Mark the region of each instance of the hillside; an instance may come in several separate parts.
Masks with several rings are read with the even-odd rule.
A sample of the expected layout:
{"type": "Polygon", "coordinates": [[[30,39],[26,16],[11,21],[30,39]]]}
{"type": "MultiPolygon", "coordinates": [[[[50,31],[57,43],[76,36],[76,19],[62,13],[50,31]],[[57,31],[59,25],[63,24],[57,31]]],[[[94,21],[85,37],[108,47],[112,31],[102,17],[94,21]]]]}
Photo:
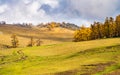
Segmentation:
{"type": "Polygon", "coordinates": [[[0,75],[30,75],[28,74],[33,75],[119,75],[120,73],[120,42],[120,38],[115,38],[111,39],[106,39],[90,41],[78,42],[77,43],[73,42],[64,43],[58,44],[49,45],[38,47],[33,47],[19,48],[3,50],[0,50],[0,75]]]}
{"type": "Polygon", "coordinates": [[[16,34],[18,37],[20,45],[20,47],[25,47],[27,45],[29,41],[31,36],[35,39],[33,40],[39,39],[39,38],[43,41],[42,45],[50,44],[54,44],[59,43],[71,41],[73,40],[73,36],[74,30],[70,30],[65,28],[57,27],[53,28],[55,29],[49,30],[47,30],[49,29],[45,27],[43,28],[44,27],[40,28],[35,26],[29,27],[25,26],[27,27],[23,26],[15,25],[4,24],[6,25],[0,25],[0,36],[1,40],[0,41],[0,45],[4,44],[6,45],[10,45],[11,43],[11,36],[12,34],[16,34]]]}
{"type": "Polygon", "coordinates": [[[0,75],[120,75],[120,4],[120,0],[92,0],[0,0],[0,75]]]}

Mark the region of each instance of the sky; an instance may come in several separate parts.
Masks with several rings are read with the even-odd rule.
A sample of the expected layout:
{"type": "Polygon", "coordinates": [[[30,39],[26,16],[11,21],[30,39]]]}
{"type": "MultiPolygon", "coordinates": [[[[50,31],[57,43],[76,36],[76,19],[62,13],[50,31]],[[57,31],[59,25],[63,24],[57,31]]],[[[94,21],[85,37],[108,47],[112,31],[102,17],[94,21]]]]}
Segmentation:
{"type": "Polygon", "coordinates": [[[80,25],[84,25],[88,26],[95,21],[103,22],[106,16],[107,17],[114,17],[120,14],[120,0],[0,0],[0,21],[6,21],[8,23],[29,23],[38,24],[43,22],[44,23],[56,21],[54,22],[67,22],[76,24],[80,26],[80,25]]]}

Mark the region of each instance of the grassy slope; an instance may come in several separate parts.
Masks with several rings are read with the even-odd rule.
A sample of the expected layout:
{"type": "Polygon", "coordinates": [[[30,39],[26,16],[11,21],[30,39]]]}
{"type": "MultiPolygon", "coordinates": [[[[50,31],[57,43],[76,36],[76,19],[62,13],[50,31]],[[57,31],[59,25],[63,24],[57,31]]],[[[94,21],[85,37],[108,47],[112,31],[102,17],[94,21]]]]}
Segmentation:
{"type": "Polygon", "coordinates": [[[120,38],[115,38],[113,39],[107,39],[90,41],[80,42],[77,43],[71,42],[59,44],[48,45],[39,47],[35,47],[29,48],[30,47],[25,48],[21,48],[2,50],[0,51],[0,55],[5,57],[0,57],[1,58],[0,65],[0,75],[41,75],[47,74],[46,75],[52,74],[51,75],[55,74],[56,75],[81,75],[79,74],[90,75],[92,74],[97,75],[102,75],[110,73],[114,75],[114,72],[118,71],[119,73],[120,63],[120,45],[119,47],[120,42],[120,38]],[[28,58],[23,59],[19,59],[23,56],[22,55],[17,53],[18,50],[22,50],[27,57],[28,58]]]}
{"type": "Polygon", "coordinates": [[[0,45],[4,44],[7,45],[11,45],[11,38],[10,38],[13,33],[17,34],[18,35],[19,43],[20,44],[19,47],[25,47],[28,43],[30,39],[30,36],[32,36],[36,39],[33,40],[35,40],[39,38],[43,41],[42,45],[54,44],[59,43],[65,42],[72,41],[74,31],[63,28],[55,28],[51,31],[50,31],[46,28],[39,28],[35,27],[31,28],[22,27],[9,25],[0,25],[0,41],[0,45]],[[2,31],[3,34],[1,34],[2,31]]]}

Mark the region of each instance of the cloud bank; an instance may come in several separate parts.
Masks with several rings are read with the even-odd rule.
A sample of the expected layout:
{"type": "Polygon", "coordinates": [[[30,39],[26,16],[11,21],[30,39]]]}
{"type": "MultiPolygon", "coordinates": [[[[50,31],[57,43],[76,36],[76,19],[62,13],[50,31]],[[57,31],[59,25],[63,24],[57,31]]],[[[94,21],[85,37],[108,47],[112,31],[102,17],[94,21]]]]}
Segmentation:
{"type": "Polygon", "coordinates": [[[49,22],[53,21],[60,22],[64,21],[74,23],[78,25],[82,25],[83,24],[88,25],[92,22],[96,20],[99,21],[103,21],[105,17],[110,16],[114,17],[120,13],[120,4],[119,6],[120,0],[101,0],[0,0],[0,20],[3,21],[3,20],[8,22],[9,23],[19,23],[28,22],[32,23],[37,24],[41,22],[49,22]]]}

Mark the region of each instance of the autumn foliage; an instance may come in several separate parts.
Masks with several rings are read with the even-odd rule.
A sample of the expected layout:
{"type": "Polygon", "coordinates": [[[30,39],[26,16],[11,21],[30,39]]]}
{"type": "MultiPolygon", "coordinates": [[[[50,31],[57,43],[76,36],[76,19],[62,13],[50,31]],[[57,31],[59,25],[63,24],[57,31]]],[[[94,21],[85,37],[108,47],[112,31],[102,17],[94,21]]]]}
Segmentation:
{"type": "Polygon", "coordinates": [[[80,27],[80,29],[75,31],[74,37],[74,41],[77,41],[75,42],[79,41],[94,40],[96,39],[107,38],[120,37],[120,15],[118,15],[114,21],[114,18],[111,17],[107,18],[109,17],[106,18],[104,23],[96,22],[93,23],[93,25],[92,23],[90,27],[86,27],[84,26],[80,27]]]}

